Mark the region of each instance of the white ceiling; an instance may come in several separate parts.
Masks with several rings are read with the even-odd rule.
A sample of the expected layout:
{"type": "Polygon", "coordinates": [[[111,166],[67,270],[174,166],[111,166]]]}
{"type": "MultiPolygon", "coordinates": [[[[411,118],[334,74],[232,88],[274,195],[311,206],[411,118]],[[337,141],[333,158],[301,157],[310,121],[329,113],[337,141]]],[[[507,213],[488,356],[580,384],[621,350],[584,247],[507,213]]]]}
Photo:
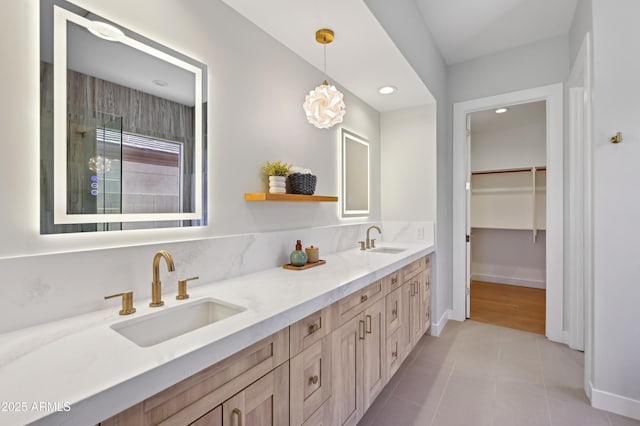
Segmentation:
{"type": "Polygon", "coordinates": [[[315,41],[315,31],[320,28],[329,28],[335,32],[335,41],[327,46],[327,73],[331,81],[338,83],[380,112],[433,103],[434,98],[400,52],[362,0],[335,0],[313,1],[289,0],[222,0],[227,4],[319,70],[323,70],[323,47],[315,41]],[[379,95],[378,88],[384,85],[394,85],[398,89],[393,95],[379,95]]]}
{"type": "Polygon", "coordinates": [[[415,0],[447,64],[453,64],[545,39],[564,35],[568,33],[578,0],[415,0]]]}

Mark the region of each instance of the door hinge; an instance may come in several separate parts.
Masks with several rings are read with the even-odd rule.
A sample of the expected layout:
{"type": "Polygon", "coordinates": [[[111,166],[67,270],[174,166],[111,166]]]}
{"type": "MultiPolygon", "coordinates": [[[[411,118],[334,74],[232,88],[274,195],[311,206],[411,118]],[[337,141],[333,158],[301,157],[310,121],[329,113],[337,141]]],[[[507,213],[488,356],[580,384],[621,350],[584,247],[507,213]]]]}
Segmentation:
{"type": "Polygon", "coordinates": [[[466,289],[466,295],[469,296],[470,294],[470,289],[468,286],[466,289]]]}
{"type": "Polygon", "coordinates": [[[470,236],[468,233],[466,236],[466,242],[469,243],[470,241],[470,236]]]}
{"type": "Polygon", "coordinates": [[[469,137],[470,135],[470,129],[466,129],[466,136],[469,137]]]}

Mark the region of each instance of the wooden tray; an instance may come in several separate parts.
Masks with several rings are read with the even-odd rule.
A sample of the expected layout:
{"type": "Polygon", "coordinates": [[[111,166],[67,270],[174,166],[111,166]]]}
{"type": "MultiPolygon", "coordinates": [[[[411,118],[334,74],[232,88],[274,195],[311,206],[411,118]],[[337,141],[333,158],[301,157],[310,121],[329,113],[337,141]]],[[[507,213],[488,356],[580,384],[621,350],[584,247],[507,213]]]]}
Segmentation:
{"type": "Polygon", "coordinates": [[[283,268],[293,270],[302,270],[325,264],[326,262],[327,261],[321,259],[316,262],[310,263],[306,263],[305,265],[301,266],[295,266],[291,264],[287,264],[283,265],[283,268]]]}

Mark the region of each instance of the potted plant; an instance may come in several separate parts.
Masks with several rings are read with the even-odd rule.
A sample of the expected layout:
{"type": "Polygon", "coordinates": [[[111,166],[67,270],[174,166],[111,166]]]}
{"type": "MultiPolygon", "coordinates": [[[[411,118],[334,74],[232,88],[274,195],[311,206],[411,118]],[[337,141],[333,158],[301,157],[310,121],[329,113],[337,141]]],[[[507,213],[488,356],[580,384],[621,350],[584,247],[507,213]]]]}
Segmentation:
{"type": "Polygon", "coordinates": [[[261,168],[263,174],[268,177],[269,185],[269,193],[286,193],[286,178],[290,171],[292,166],[290,164],[279,161],[271,162],[267,161],[261,168]]]}

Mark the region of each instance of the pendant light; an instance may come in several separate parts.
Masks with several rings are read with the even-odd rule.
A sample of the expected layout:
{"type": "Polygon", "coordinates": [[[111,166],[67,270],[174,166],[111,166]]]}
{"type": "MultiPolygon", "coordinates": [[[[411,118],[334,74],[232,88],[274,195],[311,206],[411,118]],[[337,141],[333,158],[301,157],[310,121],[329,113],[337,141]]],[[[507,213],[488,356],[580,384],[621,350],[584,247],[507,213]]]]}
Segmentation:
{"type": "Polygon", "coordinates": [[[319,29],[316,33],[316,41],[324,46],[324,64],[323,71],[325,75],[325,79],[322,84],[318,86],[307,94],[303,106],[308,122],[318,128],[330,128],[334,125],[342,122],[346,111],[342,93],[333,85],[329,85],[326,79],[326,45],[330,43],[334,40],[334,32],[329,29],[319,29]]]}

